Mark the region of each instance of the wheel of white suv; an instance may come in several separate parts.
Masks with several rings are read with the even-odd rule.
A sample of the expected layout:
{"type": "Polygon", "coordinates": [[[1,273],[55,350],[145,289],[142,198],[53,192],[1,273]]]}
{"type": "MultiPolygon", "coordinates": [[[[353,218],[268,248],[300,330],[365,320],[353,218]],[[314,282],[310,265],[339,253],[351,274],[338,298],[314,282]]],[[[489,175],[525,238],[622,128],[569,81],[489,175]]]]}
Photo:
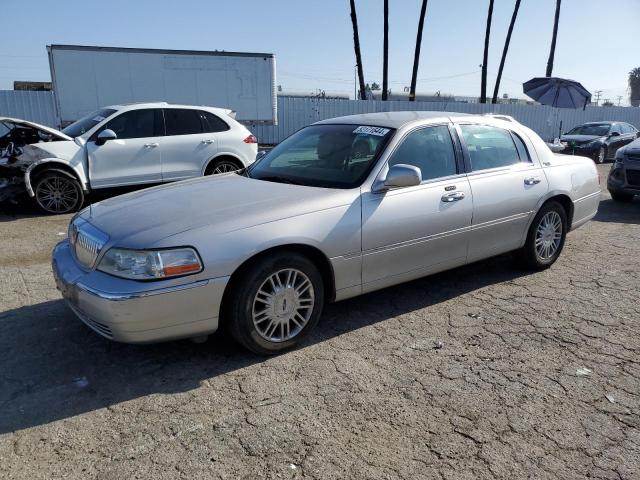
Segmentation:
{"type": "Polygon", "coordinates": [[[213,162],[208,166],[206,170],[205,175],[216,175],[220,174],[233,172],[238,170],[243,167],[238,162],[228,159],[222,159],[213,162]]]}
{"type": "Polygon", "coordinates": [[[567,231],[567,216],[564,208],[559,202],[551,201],[543,205],[535,217],[529,229],[525,245],[516,253],[520,261],[525,267],[535,270],[542,270],[551,266],[558,258],[563,248],[567,231]]]}
{"type": "Polygon", "coordinates": [[[69,175],[58,171],[53,170],[51,171],[46,171],[36,177],[33,186],[36,205],[43,211],[50,214],[62,214],[74,212],[80,209],[84,201],[84,196],[83,191],[78,181],[69,175]]]}
{"type": "Polygon", "coordinates": [[[322,311],[324,300],[324,291],[322,278],[317,268],[309,259],[295,252],[285,252],[275,254],[260,260],[244,271],[231,287],[229,306],[226,310],[230,333],[241,345],[258,354],[274,354],[294,347],[307,336],[317,323],[322,311]]]}

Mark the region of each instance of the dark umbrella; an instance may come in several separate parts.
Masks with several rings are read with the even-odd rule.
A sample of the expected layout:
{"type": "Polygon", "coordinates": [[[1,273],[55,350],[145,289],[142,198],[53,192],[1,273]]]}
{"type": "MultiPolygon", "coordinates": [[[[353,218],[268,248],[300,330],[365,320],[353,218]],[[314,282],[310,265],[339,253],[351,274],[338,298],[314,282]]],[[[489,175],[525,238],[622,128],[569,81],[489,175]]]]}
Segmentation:
{"type": "Polygon", "coordinates": [[[537,77],[528,81],[523,84],[523,92],[530,97],[544,105],[563,108],[585,108],[587,104],[591,101],[591,93],[588,91],[578,82],[571,80],[553,77],[537,77]]]}

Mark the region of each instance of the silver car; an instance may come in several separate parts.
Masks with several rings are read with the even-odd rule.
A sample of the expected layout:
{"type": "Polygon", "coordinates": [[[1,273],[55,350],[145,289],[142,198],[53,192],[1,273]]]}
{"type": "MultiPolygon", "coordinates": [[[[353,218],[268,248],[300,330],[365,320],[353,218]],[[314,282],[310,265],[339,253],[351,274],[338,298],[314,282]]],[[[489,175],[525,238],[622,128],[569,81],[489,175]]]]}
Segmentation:
{"type": "Polygon", "coordinates": [[[70,223],[68,239],[58,244],[53,253],[53,269],[59,289],[76,315],[100,335],[122,342],[150,342],[212,334],[224,323],[237,341],[254,352],[269,354],[298,345],[318,322],[325,301],[338,301],[513,250],[528,268],[541,270],[552,265],[561,253],[567,232],[584,224],[596,214],[601,189],[594,163],[587,158],[553,154],[535,133],[510,118],[427,112],[396,112],[358,115],[322,121],[298,131],[244,171],[174,183],[106,200],[83,210],[70,223]]]}

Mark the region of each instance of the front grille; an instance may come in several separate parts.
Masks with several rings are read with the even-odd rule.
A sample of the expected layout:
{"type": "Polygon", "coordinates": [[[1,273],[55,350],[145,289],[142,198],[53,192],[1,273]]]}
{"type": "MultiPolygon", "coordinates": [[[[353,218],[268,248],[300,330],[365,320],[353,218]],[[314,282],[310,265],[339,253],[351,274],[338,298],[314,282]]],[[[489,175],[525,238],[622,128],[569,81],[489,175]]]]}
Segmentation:
{"type": "Polygon", "coordinates": [[[640,170],[626,170],[627,183],[630,185],[636,186],[640,186],[640,170]]]}
{"type": "Polygon", "coordinates": [[[108,240],[108,236],[87,222],[81,219],[77,219],[72,222],[70,239],[76,258],[81,264],[88,268],[93,267],[102,249],[108,240]]]}

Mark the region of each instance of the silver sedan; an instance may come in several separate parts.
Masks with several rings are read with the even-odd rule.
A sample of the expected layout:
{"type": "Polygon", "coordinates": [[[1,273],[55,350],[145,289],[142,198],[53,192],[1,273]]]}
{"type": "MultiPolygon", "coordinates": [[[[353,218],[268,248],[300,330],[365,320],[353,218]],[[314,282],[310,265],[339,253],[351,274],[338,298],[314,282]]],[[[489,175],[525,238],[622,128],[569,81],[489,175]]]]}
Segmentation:
{"type": "Polygon", "coordinates": [[[473,116],[433,112],[396,112],[358,115],[322,121],[300,130],[244,171],[176,183],[109,199],[83,210],[70,223],[68,239],[57,245],[53,253],[53,270],[59,289],[76,315],[100,335],[122,342],[150,342],[212,334],[224,323],[238,342],[257,353],[275,353],[292,347],[302,341],[319,321],[325,301],[337,301],[511,251],[526,266],[535,270],[550,267],[560,255],[567,232],[582,225],[596,214],[600,191],[598,175],[591,159],[553,154],[535,133],[508,117],[473,116]]]}

